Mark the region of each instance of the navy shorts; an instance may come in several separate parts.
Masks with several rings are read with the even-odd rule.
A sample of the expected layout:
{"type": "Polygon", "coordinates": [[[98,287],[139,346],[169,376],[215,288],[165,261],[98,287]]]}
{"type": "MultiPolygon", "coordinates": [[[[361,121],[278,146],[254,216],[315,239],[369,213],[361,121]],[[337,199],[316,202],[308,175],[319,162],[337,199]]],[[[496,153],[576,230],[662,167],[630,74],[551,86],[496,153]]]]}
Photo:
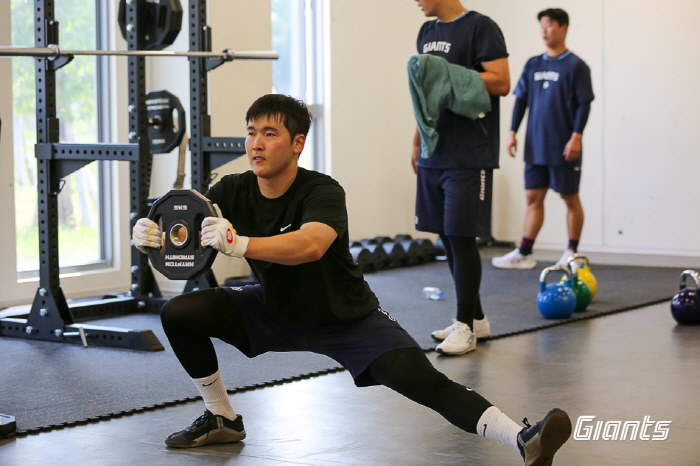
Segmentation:
{"type": "Polygon", "coordinates": [[[550,188],[558,193],[566,195],[579,193],[579,189],[581,174],[581,166],[575,166],[565,165],[553,166],[529,164],[525,163],[525,189],[537,189],[550,188]]]}
{"type": "Polygon", "coordinates": [[[493,177],[493,169],[442,169],[418,167],[415,224],[417,230],[453,236],[491,238],[491,212],[493,177]]]}
{"type": "Polygon", "coordinates": [[[265,304],[261,285],[250,285],[242,287],[222,287],[227,291],[243,321],[249,338],[249,348],[239,348],[247,357],[252,358],[267,352],[280,352],[307,351],[327,356],[335,360],[350,372],[357,386],[369,386],[377,384],[366,371],[370,364],[380,356],[395,349],[412,348],[421,348],[418,344],[398,323],[394,318],[380,308],[358,321],[319,328],[308,328],[295,326],[274,315],[265,304]]]}

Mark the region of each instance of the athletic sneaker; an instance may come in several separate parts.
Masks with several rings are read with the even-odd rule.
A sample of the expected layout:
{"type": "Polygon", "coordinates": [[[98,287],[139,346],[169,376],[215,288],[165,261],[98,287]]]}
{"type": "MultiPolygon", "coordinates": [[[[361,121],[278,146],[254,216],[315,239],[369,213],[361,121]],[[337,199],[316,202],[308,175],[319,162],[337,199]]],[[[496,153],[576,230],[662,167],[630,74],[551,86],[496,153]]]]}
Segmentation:
{"type": "MultiPolygon", "coordinates": [[[[485,315],[484,318],[480,320],[473,320],[473,330],[477,339],[489,338],[491,335],[490,323],[485,315]]],[[[432,338],[437,341],[442,341],[446,339],[458,321],[453,318],[453,324],[441,330],[437,330],[431,333],[432,338]]]]}
{"type": "Polygon", "coordinates": [[[517,248],[506,255],[492,258],[492,262],[493,266],[503,269],[532,269],[537,266],[537,261],[532,258],[532,254],[526,255],[521,254],[519,249],[517,248]]]}
{"type": "Polygon", "coordinates": [[[568,259],[575,254],[577,252],[570,249],[567,249],[556,263],[555,265],[560,266],[564,266],[565,268],[568,264],[568,259]]]}
{"type": "Polygon", "coordinates": [[[186,429],[172,434],[166,438],[165,442],[168,447],[181,448],[188,448],[201,446],[216,443],[228,443],[243,440],[246,436],[241,415],[237,415],[235,420],[230,420],[222,416],[212,414],[209,410],[205,410],[204,414],[199,417],[186,429]]]}
{"type": "Polygon", "coordinates": [[[455,321],[452,329],[446,339],[435,348],[438,353],[449,355],[460,355],[475,350],[477,341],[476,336],[471,330],[467,324],[457,321],[455,321]]]}
{"type": "Polygon", "coordinates": [[[524,460],[524,466],[548,466],[552,465],[553,456],[556,452],[567,440],[571,434],[572,427],[570,419],[567,413],[561,409],[555,408],[548,412],[544,418],[533,426],[530,426],[526,419],[522,419],[526,426],[521,430],[517,437],[518,445],[521,454],[524,460]]]}

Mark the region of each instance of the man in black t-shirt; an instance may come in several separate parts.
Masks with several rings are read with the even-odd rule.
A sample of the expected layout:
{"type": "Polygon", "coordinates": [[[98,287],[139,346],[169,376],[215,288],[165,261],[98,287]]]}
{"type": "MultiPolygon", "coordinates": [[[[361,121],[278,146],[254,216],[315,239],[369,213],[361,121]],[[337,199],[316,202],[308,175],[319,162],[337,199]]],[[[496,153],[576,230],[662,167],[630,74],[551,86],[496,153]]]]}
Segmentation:
{"type": "MultiPolygon", "coordinates": [[[[413,338],[381,307],[349,252],[348,222],[343,188],[330,177],[297,166],[312,119],[305,105],[288,96],[268,95],[257,99],[247,112],[246,150],[252,170],[222,178],[206,194],[215,203],[219,216],[203,219],[201,243],[230,256],[246,258],[261,285],[207,289],[184,294],[169,300],[160,311],[163,327],[175,354],[201,394],[207,410],[186,429],[168,436],[166,446],[180,448],[239,441],[246,437],[242,417],[233,410],[221,376],[211,337],[229,343],[251,358],[267,352],[310,351],[331,357],[348,369],[357,386],[384,385],[437,412],[465,431],[479,434],[520,451],[527,465],[544,464],[568,438],[572,427],[567,413],[555,408],[535,426],[522,428],[473,390],[455,383],[434,368],[413,338]]],[[[161,248],[164,237],[158,225],[148,219],[138,219],[133,231],[134,245],[144,252],[147,247],[161,248]]]]}

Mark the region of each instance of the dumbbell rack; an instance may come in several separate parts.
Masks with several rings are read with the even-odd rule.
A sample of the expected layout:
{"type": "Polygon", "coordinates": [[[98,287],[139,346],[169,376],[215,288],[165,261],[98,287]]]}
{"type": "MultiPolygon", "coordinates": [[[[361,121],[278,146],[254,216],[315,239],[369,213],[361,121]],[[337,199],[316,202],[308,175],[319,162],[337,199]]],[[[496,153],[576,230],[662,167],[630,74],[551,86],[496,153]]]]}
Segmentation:
{"type": "MultiPolygon", "coordinates": [[[[39,286],[29,312],[0,319],[0,336],[97,346],[115,347],[149,351],[163,350],[163,346],[151,330],[134,330],[75,323],[98,318],[140,313],[158,313],[165,300],[160,291],[146,256],[131,246],[131,286],[129,292],[112,294],[91,300],[68,304],[60,286],[58,230],[58,198],[62,179],[91,162],[99,160],[128,161],[130,170],[130,227],[137,219],[148,215],[150,179],[152,166],[145,101],[145,58],[141,56],[128,56],[129,144],[79,144],[59,142],[59,120],[56,114],[56,71],[70,62],[70,58],[51,60],[37,57],[35,66],[36,88],[37,135],[35,150],[38,167],[38,194],[40,265],[39,286]]],[[[211,178],[211,170],[246,153],[243,138],[213,138],[210,134],[210,117],[208,113],[208,72],[223,63],[215,59],[189,58],[191,83],[190,106],[191,135],[190,139],[192,188],[200,192],[207,191],[211,178]]],[[[189,11],[183,16],[189,20],[190,51],[211,51],[211,30],[206,24],[207,0],[189,0],[189,11]]],[[[35,0],[35,46],[59,45],[58,24],[54,19],[54,0],[35,0]]],[[[126,22],[135,26],[127,35],[128,50],[143,50],[143,40],[138,28],[139,1],[127,2],[126,22]]],[[[184,292],[213,287],[217,284],[212,270],[186,282],[184,292]]]]}

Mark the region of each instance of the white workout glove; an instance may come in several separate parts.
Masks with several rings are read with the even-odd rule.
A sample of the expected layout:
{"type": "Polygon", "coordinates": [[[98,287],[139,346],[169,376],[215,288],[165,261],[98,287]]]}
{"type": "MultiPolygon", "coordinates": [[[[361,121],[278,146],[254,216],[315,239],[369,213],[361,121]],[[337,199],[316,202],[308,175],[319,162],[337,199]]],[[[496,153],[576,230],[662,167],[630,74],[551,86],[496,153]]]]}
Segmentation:
{"type": "Polygon", "coordinates": [[[223,217],[220,209],[217,204],[213,204],[218,217],[207,217],[203,220],[201,225],[202,229],[201,241],[202,245],[212,247],[229,256],[242,258],[247,249],[249,238],[245,236],[237,235],[236,231],[228,220],[223,217]]]}
{"type": "Polygon", "coordinates": [[[140,218],[137,221],[132,230],[132,238],[134,246],[142,253],[146,254],[147,250],[146,248],[156,248],[160,249],[163,245],[162,233],[159,226],[153,220],[146,218],[140,218]]]}

